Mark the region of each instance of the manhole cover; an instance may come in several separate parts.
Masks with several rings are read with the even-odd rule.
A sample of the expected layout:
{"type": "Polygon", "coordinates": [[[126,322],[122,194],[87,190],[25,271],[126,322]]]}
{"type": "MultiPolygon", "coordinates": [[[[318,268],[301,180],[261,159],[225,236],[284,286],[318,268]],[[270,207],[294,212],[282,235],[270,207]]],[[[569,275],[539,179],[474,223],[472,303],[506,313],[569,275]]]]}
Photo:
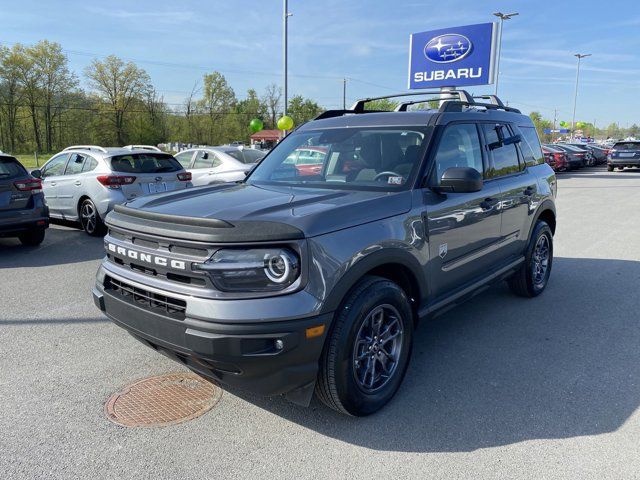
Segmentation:
{"type": "Polygon", "coordinates": [[[120,425],[130,427],[152,427],[172,425],[184,422],[202,415],[216,405],[222,395],[222,389],[206,380],[192,373],[176,373],[153,377],[141,380],[125,387],[120,391],[112,395],[105,406],[106,416],[113,422],[120,425]]]}

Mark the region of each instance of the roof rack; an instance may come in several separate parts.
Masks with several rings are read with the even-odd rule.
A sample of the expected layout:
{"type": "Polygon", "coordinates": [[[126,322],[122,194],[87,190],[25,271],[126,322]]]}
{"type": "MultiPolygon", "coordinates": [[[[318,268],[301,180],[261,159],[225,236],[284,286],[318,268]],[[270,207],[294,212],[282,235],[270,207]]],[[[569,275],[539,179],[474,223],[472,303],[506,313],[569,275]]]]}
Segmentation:
{"type": "Polygon", "coordinates": [[[371,113],[382,112],[379,110],[365,110],[365,104],[373,101],[385,99],[409,96],[423,96],[418,100],[411,100],[402,102],[396,107],[394,111],[399,112],[406,112],[408,106],[431,101],[437,101],[442,102],[438,110],[440,112],[461,112],[464,107],[479,107],[492,110],[502,110],[517,113],[522,113],[517,109],[505,106],[501,100],[495,95],[490,95],[472,96],[466,90],[443,89],[444,90],[427,91],[403,93],[378,97],[372,97],[359,100],[348,110],[329,110],[324,112],[314,119],[316,120],[341,116],[348,114],[371,113]],[[489,100],[489,103],[477,103],[475,99],[489,100]]]}
{"type": "Polygon", "coordinates": [[[162,152],[162,150],[155,146],[149,145],[129,145],[122,147],[125,149],[132,150],[134,149],[151,150],[159,152],[162,152]]]}
{"type": "Polygon", "coordinates": [[[81,150],[96,150],[104,153],[108,153],[106,149],[104,147],[93,145],[73,145],[75,146],[70,146],[64,149],[63,151],[81,150]]]}

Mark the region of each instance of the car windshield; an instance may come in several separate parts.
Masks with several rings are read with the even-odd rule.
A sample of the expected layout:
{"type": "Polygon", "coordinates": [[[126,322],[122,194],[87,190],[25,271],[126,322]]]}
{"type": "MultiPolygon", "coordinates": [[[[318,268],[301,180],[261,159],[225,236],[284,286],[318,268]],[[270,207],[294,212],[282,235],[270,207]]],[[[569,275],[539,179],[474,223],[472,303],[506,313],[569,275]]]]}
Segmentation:
{"type": "Polygon", "coordinates": [[[400,127],[366,128],[351,127],[343,128],[295,132],[284,139],[256,168],[247,180],[249,184],[266,183],[330,188],[398,190],[405,188],[416,173],[426,144],[427,127],[400,127]]]}
{"type": "Polygon", "coordinates": [[[17,177],[21,176],[26,175],[26,171],[15,159],[11,158],[4,157],[0,157],[0,179],[5,179],[17,177]]]}
{"type": "Polygon", "coordinates": [[[158,153],[138,153],[134,154],[118,155],[111,158],[111,166],[114,171],[126,173],[153,173],[174,172],[182,169],[180,163],[172,156],[168,154],[158,153]]]}
{"type": "Polygon", "coordinates": [[[612,147],[616,150],[640,150],[640,142],[618,142],[612,147]]]}

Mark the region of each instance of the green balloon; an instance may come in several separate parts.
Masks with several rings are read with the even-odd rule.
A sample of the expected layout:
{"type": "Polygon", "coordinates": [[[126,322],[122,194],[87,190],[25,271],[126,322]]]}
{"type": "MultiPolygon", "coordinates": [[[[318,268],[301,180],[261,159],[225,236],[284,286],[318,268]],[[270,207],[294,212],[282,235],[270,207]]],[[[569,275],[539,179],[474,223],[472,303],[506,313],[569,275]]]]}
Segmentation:
{"type": "Polygon", "coordinates": [[[294,124],[293,120],[291,117],[287,116],[283,116],[278,120],[277,125],[278,129],[281,130],[290,130],[293,128],[294,124]]]}
{"type": "Polygon", "coordinates": [[[568,127],[569,126],[568,122],[564,121],[560,121],[560,126],[564,127],[568,127]]]}
{"type": "Polygon", "coordinates": [[[576,122],[576,128],[581,129],[582,129],[586,126],[585,122],[576,122]]]}
{"type": "Polygon", "coordinates": [[[253,133],[256,133],[260,131],[264,128],[263,122],[259,119],[256,118],[251,120],[250,124],[250,128],[253,133]]]}

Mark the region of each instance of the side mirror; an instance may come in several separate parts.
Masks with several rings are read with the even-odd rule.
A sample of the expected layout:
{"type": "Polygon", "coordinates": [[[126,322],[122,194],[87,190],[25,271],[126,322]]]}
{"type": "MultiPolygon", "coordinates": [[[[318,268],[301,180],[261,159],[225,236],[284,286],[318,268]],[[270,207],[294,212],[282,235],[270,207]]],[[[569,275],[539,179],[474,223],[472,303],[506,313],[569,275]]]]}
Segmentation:
{"type": "Polygon", "coordinates": [[[42,171],[39,169],[34,169],[36,170],[32,170],[30,174],[35,178],[37,178],[41,179],[42,177],[42,171]]]}
{"type": "Polygon", "coordinates": [[[209,154],[207,152],[203,152],[201,156],[202,158],[206,160],[207,159],[209,158],[209,154]]]}
{"type": "Polygon", "coordinates": [[[481,174],[476,169],[469,167],[451,167],[443,172],[438,189],[442,191],[458,193],[469,193],[481,191],[483,187],[483,179],[481,174]]]}

